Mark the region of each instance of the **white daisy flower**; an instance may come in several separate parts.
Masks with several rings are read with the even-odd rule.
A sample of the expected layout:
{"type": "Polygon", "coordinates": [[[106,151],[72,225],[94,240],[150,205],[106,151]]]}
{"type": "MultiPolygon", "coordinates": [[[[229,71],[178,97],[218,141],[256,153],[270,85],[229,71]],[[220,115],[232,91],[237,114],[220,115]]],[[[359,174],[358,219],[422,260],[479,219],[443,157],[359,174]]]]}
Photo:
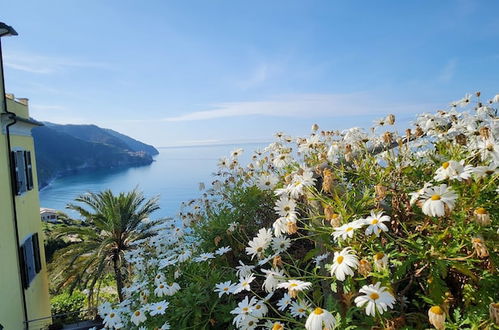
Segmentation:
{"type": "Polygon", "coordinates": [[[288,292],[291,297],[294,298],[297,296],[298,292],[308,289],[312,284],[313,283],[296,280],[288,280],[287,282],[281,283],[277,285],[277,288],[283,288],[288,289],[288,292]]]}
{"type": "Polygon", "coordinates": [[[165,294],[166,296],[168,291],[169,293],[169,288],[167,284],[163,283],[161,283],[155,288],[154,293],[157,297],[163,297],[165,294]]]}
{"type": "Polygon", "coordinates": [[[291,302],[290,312],[293,317],[296,317],[301,318],[306,316],[307,314],[307,310],[311,307],[305,302],[299,301],[295,301],[291,302]]]}
{"type": "Polygon", "coordinates": [[[272,248],[276,253],[280,253],[285,251],[289,248],[291,244],[291,240],[289,238],[285,237],[274,237],[272,240],[271,244],[272,248]]]}
{"type": "Polygon", "coordinates": [[[236,267],[237,271],[236,270],[236,275],[241,278],[241,277],[245,277],[251,274],[255,266],[250,265],[246,265],[241,261],[239,261],[240,266],[238,266],[236,267]]]}
{"type": "Polygon", "coordinates": [[[153,304],[151,304],[149,308],[150,312],[149,312],[151,316],[154,316],[159,314],[162,315],[164,314],[169,304],[169,303],[164,300],[163,301],[157,302],[153,304]]]}
{"type": "Polygon", "coordinates": [[[464,160],[459,161],[450,160],[443,163],[441,167],[437,169],[435,173],[434,180],[439,181],[443,181],[448,179],[452,180],[456,180],[460,181],[469,179],[473,171],[473,166],[469,165],[464,166],[464,160]]]}
{"type": "Polygon", "coordinates": [[[145,322],[147,319],[147,318],[143,310],[142,309],[138,309],[140,310],[137,310],[131,314],[130,321],[136,325],[137,326],[141,323],[145,322]]]}
{"type": "Polygon", "coordinates": [[[259,177],[256,184],[259,189],[264,190],[273,190],[279,181],[279,178],[275,175],[272,174],[268,175],[263,175],[259,177]]]}
{"type": "Polygon", "coordinates": [[[347,275],[354,276],[354,271],[358,266],[358,259],[353,252],[354,252],[350,247],[346,247],[340,252],[334,252],[334,262],[330,269],[332,277],[333,275],[340,281],[344,281],[347,275]]]}
{"type": "Polygon", "coordinates": [[[235,288],[237,286],[230,281],[225,281],[227,282],[223,282],[216,284],[215,289],[214,291],[219,294],[219,298],[220,297],[224,294],[228,294],[233,293],[233,292],[235,288]]]}
{"type": "Polygon", "coordinates": [[[425,200],[423,204],[422,210],[424,214],[431,216],[444,216],[446,208],[450,211],[453,209],[457,196],[454,191],[450,188],[448,188],[446,184],[441,184],[443,185],[427,188],[425,192],[421,197],[425,200]]]}
{"type": "Polygon", "coordinates": [[[310,314],[306,321],[305,326],[306,330],[319,330],[330,329],[330,330],[334,328],[336,324],[336,320],[332,314],[326,310],[321,308],[317,307],[310,314]]]}
{"type": "Polygon", "coordinates": [[[273,268],[269,270],[262,269],[262,271],[266,276],[265,280],[262,286],[262,288],[264,288],[266,292],[273,292],[277,286],[278,284],[282,283],[285,277],[284,272],[284,271],[277,268],[273,268]]]}
{"type": "Polygon", "coordinates": [[[103,321],[106,327],[119,329],[123,327],[124,327],[123,323],[120,316],[117,311],[113,310],[110,310],[108,314],[106,316],[103,321]]]}
{"type": "Polygon", "coordinates": [[[264,316],[268,313],[268,308],[263,300],[260,300],[255,297],[252,297],[250,302],[254,307],[252,312],[251,315],[255,317],[260,318],[264,316]]]}
{"type": "Polygon", "coordinates": [[[231,248],[227,246],[223,247],[221,247],[215,251],[215,254],[218,255],[222,255],[232,250],[231,249],[231,248]]]}
{"type": "Polygon", "coordinates": [[[255,278],[256,277],[252,274],[249,275],[243,278],[240,278],[240,282],[236,285],[233,291],[234,294],[236,294],[243,291],[251,291],[250,284],[255,278]]]}
{"type": "Polygon", "coordinates": [[[287,293],[285,293],[283,297],[283,298],[280,299],[277,304],[278,308],[278,310],[283,311],[290,305],[292,301],[292,297],[287,293]]]}
{"type": "Polygon", "coordinates": [[[365,307],[366,309],[366,314],[368,315],[375,316],[376,310],[382,315],[388,308],[393,308],[393,304],[395,303],[395,299],[393,295],[389,292],[387,287],[381,287],[380,281],[374,285],[364,285],[359,291],[366,295],[359,296],[354,300],[358,308],[365,307]]]}
{"type": "Polygon", "coordinates": [[[377,236],[379,236],[380,232],[383,231],[388,231],[388,230],[387,226],[382,222],[390,221],[390,217],[386,215],[383,214],[383,212],[377,212],[371,211],[371,215],[364,219],[365,224],[368,225],[365,232],[366,235],[370,235],[373,233],[377,236]]]}
{"type": "Polygon", "coordinates": [[[237,326],[239,326],[244,319],[249,316],[252,311],[253,311],[254,307],[250,302],[250,301],[247,295],[241,302],[239,302],[237,307],[230,312],[231,314],[235,314],[236,315],[233,320],[233,323],[237,326]]]}
{"type": "Polygon", "coordinates": [[[347,237],[352,238],[354,234],[355,229],[361,228],[364,224],[363,219],[360,220],[356,220],[338,227],[334,228],[334,232],[332,234],[334,238],[334,239],[338,240],[340,238],[344,241],[347,237]]]}
{"type": "Polygon", "coordinates": [[[295,207],[296,209],[296,203],[294,199],[290,199],[289,197],[285,196],[281,196],[281,197],[276,203],[274,209],[279,216],[284,217],[295,216],[296,214],[295,207]]]}

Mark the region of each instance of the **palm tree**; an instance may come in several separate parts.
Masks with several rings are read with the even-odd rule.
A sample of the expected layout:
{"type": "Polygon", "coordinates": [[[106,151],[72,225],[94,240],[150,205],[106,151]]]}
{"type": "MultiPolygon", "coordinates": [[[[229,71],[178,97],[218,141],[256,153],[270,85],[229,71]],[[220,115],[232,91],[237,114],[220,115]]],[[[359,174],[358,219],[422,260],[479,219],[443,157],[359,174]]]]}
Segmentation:
{"type": "Polygon", "coordinates": [[[95,287],[97,283],[97,294],[101,285],[107,274],[114,274],[119,300],[123,301],[122,291],[127,274],[126,262],[124,258],[124,252],[134,249],[134,242],[155,235],[152,228],[162,220],[149,221],[150,214],[159,209],[158,198],[147,199],[136,188],[132,192],[115,195],[109,190],[97,193],[89,193],[81,195],[74,200],[82,205],[70,203],[67,208],[78,212],[84,219],[81,226],[69,226],[58,229],[57,235],[65,237],[75,243],[58,251],[53,258],[51,274],[54,274],[54,279],[59,279],[58,289],[69,285],[71,293],[76,287],[88,289],[90,294],[89,304],[91,304],[95,287]]]}

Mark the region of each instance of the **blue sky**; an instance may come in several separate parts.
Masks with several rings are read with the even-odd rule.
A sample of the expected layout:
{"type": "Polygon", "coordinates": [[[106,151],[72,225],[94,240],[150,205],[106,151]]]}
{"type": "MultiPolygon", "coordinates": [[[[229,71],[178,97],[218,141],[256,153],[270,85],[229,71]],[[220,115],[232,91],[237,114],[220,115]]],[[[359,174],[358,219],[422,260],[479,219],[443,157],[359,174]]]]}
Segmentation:
{"type": "Polygon", "coordinates": [[[354,126],[369,126],[373,120],[388,113],[395,113],[401,121],[410,121],[417,112],[434,111],[463,96],[479,90],[488,98],[499,92],[499,2],[494,0],[430,1],[234,1],[194,1],[64,0],[28,1],[4,1],[0,20],[14,27],[20,36],[3,39],[3,47],[7,90],[19,97],[29,97],[33,118],[60,123],[92,123],[119,131],[158,146],[271,140],[273,132],[282,131],[295,135],[307,134],[312,124],[317,123],[324,129],[339,129],[354,126]]]}

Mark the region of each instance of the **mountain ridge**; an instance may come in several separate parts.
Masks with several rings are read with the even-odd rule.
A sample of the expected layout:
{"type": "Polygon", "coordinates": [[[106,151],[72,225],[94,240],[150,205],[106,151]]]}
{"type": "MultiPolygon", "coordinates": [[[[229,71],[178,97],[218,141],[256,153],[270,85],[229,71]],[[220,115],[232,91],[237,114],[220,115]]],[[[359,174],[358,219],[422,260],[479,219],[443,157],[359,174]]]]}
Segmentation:
{"type": "Polygon", "coordinates": [[[159,153],[155,147],[141,142],[118,132],[93,125],[75,125],[71,124],[65,125],[44,122],[45,126],[37,127],[32,130],[37,156],[37,162],[38,180],[40,189],[48,185],[53,179],[83,171],[106,168],[121,168],[150,165],[153,161],[153,156],[159,153]]]}

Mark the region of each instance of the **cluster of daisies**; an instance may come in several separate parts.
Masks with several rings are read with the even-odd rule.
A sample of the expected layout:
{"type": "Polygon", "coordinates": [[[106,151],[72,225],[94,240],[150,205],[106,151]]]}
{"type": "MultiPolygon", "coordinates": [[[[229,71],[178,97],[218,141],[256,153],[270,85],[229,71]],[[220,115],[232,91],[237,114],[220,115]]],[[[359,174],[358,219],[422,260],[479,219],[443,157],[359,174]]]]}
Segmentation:
{"type": "MultiPolygon", "coordinates": [[[[234,150],[231,155],[220,159],[215,179],[208,188],[201,184],[202,198],[182,204],[178,221],[168,221],[158,226],[156,236],[144,240],[125,256],[135,273],[124,292],[125,300],[117,305],[103,304],[98,310],[108,328],[138,328],[155,320],[155,328],[168,329],[169,296],[182,294],[182,289],[176,280],[182,277],[182,264],[208,262],[238,248],[233,246],[218,247],[213,251],[200,251],[198,242],[189,238],[189,227],[209,220],[208,211],[227,206],[226,194],[236,187],[256,187],[273,200],[272,218],[268,225],[258,229],[247,239],[244,226],[235,219],[226,228],[227,236],[244,233],[244,248],[233,270],[235,281],[227,280],[216,284],[212,291],[222,301],[237,301],[231,312],[233,326],[242,329],[273,329],[304,328],[308,330],[331,330],[344,322],[345,309],[355,308],[347,313],[364,326],[384,317],[391,317],[410,303],[403,292],[397,292],[397,285],[390,280],[395,267],[401,263],[392,256],[396,246],[393,229],[401,224],[384,200],[391,187],[387,185],[373,184],[374,197],[360,206],[343,203],[342,196],[357,188],[351,177],[363,167],[361,159],[380,172],[388,166],[398,170],[408,167],[426,168],[432,173],[424,178],[413,178],[403,193],[407,196],[406,208],[418,219],[430,219],[435,222],[450,216],[459,208],[463,185],[481,184],[498,194],[497,181],[499,170],[499,123],[495,106],[499,101],[499,95],[488,102],[481,102],[479,92],[452,103],[448,111],[420,115],[412,128],[401,134],[394,130],[395,116],[391,115],[377,120],[371,131],[355,127],[342,131],[321,131],[315,124],[309,137],[295,139],[281,132],[276,134],[276,141],[261,150],[256,150],[248,165],[241,164],[242,149],[234,150]],[[387,242],[395,242],[395,248],[387,249],[387,242]],[[442,148],[453,146],[451,152],[443,153],[442,148]],[[331,302],[326,296],[339,300],[331,302]]],[[[428,305],[428,322],[438,329],[444,329],[449,305],[428,305]]],[[[469,213],[472,220],[484,228],[490,228],[494,220],[488,208],[477,204],[469,213]]],[[[469,239],[478,258],[488,258],[489,251],[483,237],[479,234],[469,239]]],[[[492,303],[490,308],[492,317],[499,319],[499,304],[492,303]]],[[[364,190],[355,196],[366,195],[364,190]]]]}

